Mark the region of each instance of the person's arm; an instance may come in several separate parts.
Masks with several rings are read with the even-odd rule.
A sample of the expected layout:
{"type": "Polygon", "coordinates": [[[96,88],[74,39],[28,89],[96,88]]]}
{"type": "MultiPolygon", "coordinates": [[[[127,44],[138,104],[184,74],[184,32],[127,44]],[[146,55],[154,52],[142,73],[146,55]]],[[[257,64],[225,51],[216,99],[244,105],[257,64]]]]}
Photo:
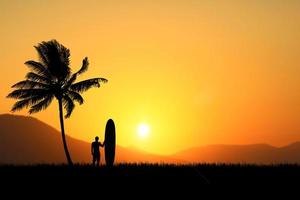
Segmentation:
{"type": "Polygon", "coordinates": [[[93,149],[93,144],[91,144],[91,154],[93,155],[94,154],[93,149]]]}

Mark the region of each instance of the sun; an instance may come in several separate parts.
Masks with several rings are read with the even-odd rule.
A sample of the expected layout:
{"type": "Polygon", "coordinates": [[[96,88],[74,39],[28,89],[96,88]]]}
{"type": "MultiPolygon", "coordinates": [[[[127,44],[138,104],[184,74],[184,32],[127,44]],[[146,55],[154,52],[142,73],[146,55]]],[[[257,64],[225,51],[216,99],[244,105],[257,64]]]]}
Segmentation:
{"type": "Polygon", "coordinates": [[[150,128],[148,124],[142,123],[138,125],[137,130],[138,136],[140,139],[144,139],[148,137],[149,136],[150,128]]]}

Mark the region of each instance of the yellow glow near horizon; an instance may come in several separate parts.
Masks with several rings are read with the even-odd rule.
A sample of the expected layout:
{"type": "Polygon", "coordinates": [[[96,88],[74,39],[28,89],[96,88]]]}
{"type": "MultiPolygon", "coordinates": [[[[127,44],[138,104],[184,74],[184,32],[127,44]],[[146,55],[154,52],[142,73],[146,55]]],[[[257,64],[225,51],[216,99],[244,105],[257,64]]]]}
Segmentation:
{"type": "Polygon", "coordinates": [[[149,136],[150,128],[148,124],[142,123],[138,125],[137,130],[138,135],[140,139],[145,139],[149,136]]]}

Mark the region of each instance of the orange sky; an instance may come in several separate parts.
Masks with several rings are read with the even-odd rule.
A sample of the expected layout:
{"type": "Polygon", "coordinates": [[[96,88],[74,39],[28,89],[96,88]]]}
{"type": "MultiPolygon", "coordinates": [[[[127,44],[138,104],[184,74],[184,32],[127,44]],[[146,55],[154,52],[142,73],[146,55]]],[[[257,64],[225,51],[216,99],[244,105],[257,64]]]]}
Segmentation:
{"type": "MultiPolygon", "coordinates": [[[[124,146],[135,146],[154,153],[166,154],[194,146],[219,143],[228,144],[268,143],[275,145],[284,145],[300,139],[300,0],[253,0],[249,1],[237,0],[220,1],[214,0],[154,0],[150,1],[126,0],[113,1],[87,0],[66,1],[14,0],[0,0],[0,57],[1,63],[0,86],[0,113],[8,113],[14,101],[5,98],[12,84],[24,78],[27,68],[23,63],[28,59],[38,59],[33,46],[44,40],[56,39],[71,49],[71,60],[74,71],[80,67],[81,61],[87,55],[90,60],[90,69],[83,78],[100,76],[109,79],[109,83],[98,89],[93,89],[84,94],[85,104],[76,108],[71,118],[66,121],[66,130],[71,136],[90,141],[98,134],[102,139],[107,118],[113,118],[117,126],[117,142],[124,146]],[[149,124],[152,131],[147,139],[141,140],[137,137],[136,128],[142,122],[149,124]]],[[[52,106],[47,110],[34,116],[59,129],[57,103],[53,102],[52,106]]],[[[25,110],[19,114],[26,114],[25,110]]]]}

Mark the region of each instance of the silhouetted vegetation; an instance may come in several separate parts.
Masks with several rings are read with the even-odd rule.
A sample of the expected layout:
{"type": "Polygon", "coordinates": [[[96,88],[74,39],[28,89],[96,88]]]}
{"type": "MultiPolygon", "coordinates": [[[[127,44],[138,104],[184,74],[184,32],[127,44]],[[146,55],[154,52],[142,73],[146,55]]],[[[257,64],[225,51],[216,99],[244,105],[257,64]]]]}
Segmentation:
{"type": "Polygon", "coordinates": [[[72,183],[73,181],[85,183],[96,181],[97,185],[101,185],[101,181],[119,183],[126,181],[134,180],[140,183],[152,180],[160,184],[165,183],[182,185],[191,183],[195,184],[220,183],[256,183],[260,184],[265,183],[277,183],[281,184],[285,182],[297,182],[300,178],[300,166],[295,164],[269,165],[244,165],[234,164],[230,165],[226,164],[202,164],[184,165],[162,164],[117,164],[111,167],[107,167],[103,165],[99,167],[94,167],[90,165],[75,165],[72,167],[65,165],[45,165],[23,166],[0,166],[0,175],[2,180],[8,179],[9,180],[33,180],[45,182],[48,182],[60,180],[65,183],[72,183]]]}

